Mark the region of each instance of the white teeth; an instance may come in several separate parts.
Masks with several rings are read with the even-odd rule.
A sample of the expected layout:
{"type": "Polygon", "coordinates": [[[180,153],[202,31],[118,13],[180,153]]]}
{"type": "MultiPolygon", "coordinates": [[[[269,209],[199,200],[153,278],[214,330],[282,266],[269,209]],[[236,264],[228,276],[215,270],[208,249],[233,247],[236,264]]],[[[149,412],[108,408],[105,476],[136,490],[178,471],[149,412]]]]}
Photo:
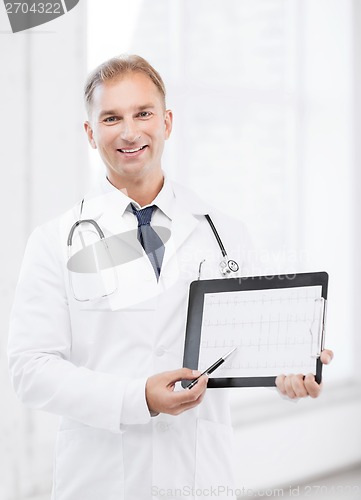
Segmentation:
{"type": "Polygon", "coordinates": [[[140,147],[136,149],[124,150],[126,149],[120,149],[121,152],[126,153],[133,153],[138,151],[144,148],[142,147],[144,146],[140,147]]]}

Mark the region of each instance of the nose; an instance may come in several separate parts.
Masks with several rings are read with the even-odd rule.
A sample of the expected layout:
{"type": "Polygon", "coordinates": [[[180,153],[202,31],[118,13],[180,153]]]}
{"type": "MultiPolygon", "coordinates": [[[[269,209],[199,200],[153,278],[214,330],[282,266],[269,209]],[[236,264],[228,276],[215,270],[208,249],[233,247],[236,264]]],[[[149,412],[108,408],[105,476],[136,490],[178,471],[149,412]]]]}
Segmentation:
{"type": "Polygon", "coordinates": [[[134,119],[130,118],[126,119],[124,117],[123,121],[122,128],[120,135],[122,140],[129,143],[133,143],[137,141],[140,137],[142,135],[140,134],[136,123],[134,119]]]}

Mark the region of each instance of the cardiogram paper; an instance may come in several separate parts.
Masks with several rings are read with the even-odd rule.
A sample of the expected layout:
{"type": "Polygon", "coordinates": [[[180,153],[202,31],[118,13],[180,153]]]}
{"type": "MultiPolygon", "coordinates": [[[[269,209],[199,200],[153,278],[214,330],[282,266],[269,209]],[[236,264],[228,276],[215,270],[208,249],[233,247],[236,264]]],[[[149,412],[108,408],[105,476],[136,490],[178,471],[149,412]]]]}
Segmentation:
{"type": "Polygon", "coordinates": [[[237,345],[237,351],[212,375],[216,378],[227,377],[259,377],[293,373],[316,373],[316,359],[320,351],[322,331],[324,300],[321,295],[323,286],[310,286],[289,288],[238,291],[214,293],[205,293],[204,298],[199,361],[198,369],[203,371],[237,345]]]}

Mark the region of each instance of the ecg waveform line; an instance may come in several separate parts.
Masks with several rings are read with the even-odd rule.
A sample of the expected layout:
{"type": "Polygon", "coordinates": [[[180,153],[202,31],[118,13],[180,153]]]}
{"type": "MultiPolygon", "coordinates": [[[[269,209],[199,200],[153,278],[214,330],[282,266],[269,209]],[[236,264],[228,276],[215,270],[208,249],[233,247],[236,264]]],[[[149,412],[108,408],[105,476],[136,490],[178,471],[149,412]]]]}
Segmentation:
{"type": "MultiPolygon", "coordinates": [[[[237,298],[222,300],[219,298],[215,298],[213,293],[208,295],[213,298],[210,298],[208,302],[209,306],[219,305],[217,306],[232,305],[240,305],[257,304],[276,303],[289,302],[287,303],[295,302],[299,303],[303,300],[305,301],[309,301],[318,297],[313,296],[295,294],[295,296],[289,296],[285,298],[265,298],[257,299],[241,300],[237,298]]],[[[221,295],[220,293],[215,295],[221,295]]]]}
{"type": "MultiPolygon", "coordinates": [[[[228,373],[233,371],[242,369],[243,370],[264,368],[262,369],[283,369],[287,368],[295,371],[306,367],[310,368],[314,366],[314,360],[310,359],[308,363],[294,361],[288,362],[284,360],[282,361],[275,361],[269,362],[263,361],[249,361],[242,363],[241,362],[235,363],[225,363],[222,368],[222,372],[228,373]]],[[[200,363],[198,369],[203,371],[207,368],[207,364],[203,362],[204,363],[200,363]]]]}
{"type": "Polygon", "coordinates": [[[219,327],[230,326],[234,327],[239,326],[260,325],[281,324],[285,323],[286,324],[293,323],[297,324],[304,323],[310,323],[314,318],[310,318],[298,319],[299,318],[292,319],[286,318],[288,319],[280,320],[282,319],[276,320],[252,321],[238,321],[234,320],[230,321],[226,320],[222,322],[218,321],[212,323],[210,320],[205,320],[203,324],[204,327],[219,327]]]}
{"type": "MultiPolygon", "coordinates": [[[[305,345],[309,346],[309,342],[306,342],[305,339],[291,339],[284,342],[261,342],[263,341],[257,342],[251,342],[253,341],[248,342],[241,339],[238,345],[234,344],[227,346],[226,344],[222,344],[222,348],[228,348],[232,349],[234,347],[255,347],[259,348],[264,347],[275,347],[278,349],[283,346],[286,347],[300,345],[305,345]]],[[[207,342],[202,342],[201,347],[206,349],[213,348],[218,348],[221,346],[215,345],[211,345],[207,342]]]]}

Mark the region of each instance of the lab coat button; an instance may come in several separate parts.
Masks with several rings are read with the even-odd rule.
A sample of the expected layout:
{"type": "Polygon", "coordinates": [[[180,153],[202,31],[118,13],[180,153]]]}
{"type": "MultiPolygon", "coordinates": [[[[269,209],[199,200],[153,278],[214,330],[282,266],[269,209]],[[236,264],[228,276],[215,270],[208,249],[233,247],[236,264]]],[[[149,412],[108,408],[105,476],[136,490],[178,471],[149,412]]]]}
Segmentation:
{"type": "Polygon", "coordinates": [[[156,351],[156,355],[160,357],[164,355],[166,351],[164,347],[165,346],[160,346],[156,351]]]}
{"type": "Polygon", "coordinates": [[[158,431],[163,432],[164,432],[168,431],[169,427],[169,424],[165,422],[159,422],[158,421],[157,426],[158,431]]]}

